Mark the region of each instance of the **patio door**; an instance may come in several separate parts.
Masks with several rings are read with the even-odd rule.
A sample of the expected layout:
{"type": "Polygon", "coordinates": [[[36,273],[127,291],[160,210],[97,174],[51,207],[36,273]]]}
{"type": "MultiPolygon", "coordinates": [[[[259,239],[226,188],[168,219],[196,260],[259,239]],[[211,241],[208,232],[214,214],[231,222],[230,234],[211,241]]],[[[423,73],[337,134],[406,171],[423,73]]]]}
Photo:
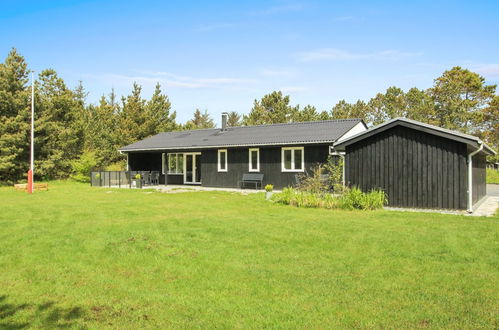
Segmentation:
{"type": "Polygon", "coordinates": [[[201,184],[201,153],[184,153],[184,184],[201,184]]]}

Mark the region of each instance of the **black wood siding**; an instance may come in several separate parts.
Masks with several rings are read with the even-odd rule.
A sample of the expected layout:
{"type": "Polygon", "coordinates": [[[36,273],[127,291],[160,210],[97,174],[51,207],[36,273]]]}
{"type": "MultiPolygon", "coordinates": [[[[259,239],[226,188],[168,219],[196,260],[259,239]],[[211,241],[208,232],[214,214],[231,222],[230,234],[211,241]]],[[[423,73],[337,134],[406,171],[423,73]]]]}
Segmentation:
{"type": "MultiPolygon", "coordinates": [[[[202,150],[202,185],[212,187],[239,187],[239,183],[244,173],[249,173],[249,148],[227,148],[228,152],[228,172],[218,172],[217,167],[217,149],[207,150],[202,150]]],[[[260,147],[260,171],[257,173],[264,173],[263,185],[269,184],[273,184],[276,189],[281,189],[288,186],[292,186],[296,184],[296,175],[301,173],[281,172],[281,147],[260,147]]],[[[325,163],[327,160],[329,149],[328,145],[304,146],[304,153],[305,169],[310,173],[310,168],[319,163],[325,163]]]]}
{"type": "MultiPolygon", "coordinates": [[[[249,148],[227,148],[228,152],[228,172],[218,172],[217,165],[217,155],[218,149],[190,150],[179,150],[164,152],[167,153],[201,152],[201,180],[203,186],[212,187],[220,187],[237,188],[244,173],[249,173],[249,148]]],[[[269,184],[273,184],[276,189],[281,189],[288,186],[292,186],[296,184],[296,176],[304,172],[281,172],[281,147],[260,147],[260,173],[264,173],[264,178],[263,185],[269,184]]],[[[130,170],[138,171],[142,170],[151,171],[162,171],[162,151],[157,152],[129,152],[128,161],[130,170]]],[[[330,149],[328,145],[312,145],[310,146],[304,146],[305,168],[308,173],[313,166],[321,163],[326,163],[330,149]]],[[[183,175],[168,175],[168,184],[183,184],[183,175]]],[[[160,183],[164,183],[164,175],[161,175],[160,183]]]]}
{"type": "MultiPolygon", "coordinates": [[[[358,186],[361,190],[382,189],[387,193],[389,200],[389,205],[394,206],[422,208],[467,209],[467,149],[465,144],[408,128],[398,126],[372,136],[346,147],[346,181],[351,186],[358,186]]],[[[481,192],[481,188],[477,188],[477,193],[481,192]]],[[[481,173],[477,168],[477,176],[481,173]]],[[[481,187],[485,185],[476,183],[481,187]]]]}
{"type": "Polygon", "coordinates": [[[473,156],[472,183],[473,183],[472,188],[473,186],[472,193],[473,203],[476,203],[486,195],[486,156],[483,154],[478,154],[473,156]]]}

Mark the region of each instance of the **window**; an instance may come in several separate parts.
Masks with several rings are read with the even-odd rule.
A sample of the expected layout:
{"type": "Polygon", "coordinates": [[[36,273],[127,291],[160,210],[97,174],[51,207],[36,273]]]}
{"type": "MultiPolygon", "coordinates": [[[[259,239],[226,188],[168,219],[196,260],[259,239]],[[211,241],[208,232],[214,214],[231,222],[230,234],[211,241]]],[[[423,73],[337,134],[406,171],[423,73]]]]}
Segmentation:
{"type": "Polygon", "coordinates": [[[227,150],[225,149],[219,149],[218,152],[218,171],[221,172],[227,172],[227,150]]]}
{"type": "Polygon", "coordinates": [[[304,171],[304,147],[286,147],[282,149],[282,172],[300,172],[304,171]]]}
{"type": "Polygon", "coordinates": [[[165,153],[162,153],[162,174],[165,174],[165,153]]]}
{"type": "Polygon", "coordinates": [[[183,174],[183,154],[179,153],[169,153],[168,156],[168,167],[167,165],[168,170],[168,174],[183,174]]]}
{"type": "Polygon", "coordinates": [[[257,148],[250,148],[249,151],[249,171],[252,172],[259,172],[260,168],[259,167],[260,163],[259,156],[259,149],[257,148]]]}

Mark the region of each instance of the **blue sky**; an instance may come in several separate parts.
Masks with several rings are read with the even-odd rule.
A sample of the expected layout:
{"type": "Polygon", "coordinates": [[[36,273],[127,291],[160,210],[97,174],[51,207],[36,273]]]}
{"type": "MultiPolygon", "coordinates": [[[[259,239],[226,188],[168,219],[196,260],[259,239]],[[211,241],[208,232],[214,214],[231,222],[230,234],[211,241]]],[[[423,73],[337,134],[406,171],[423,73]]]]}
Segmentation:
{"type": "Polygon", "coordinates": [[[118,95],[127,95],[134,81],[142,85],[144,97],[149,97],[156,82],[160,82],[181,122],[190,118],[195,108],[207,109],[218,122],[220,112],[227,111],[249,112],[254,100],[276,89],[290,95],[293,104],[313,104],[320,110],[329,109],[341,99],[352,102],[361,99],[367,100],[390,86],[428,88],[443,71],[457,65],[471,69],[483,75],[488,83],[499,83],[499,1],[283,1],[184,1],[176,3],[165,1],[1,1],[0,5],[0,54],[4,59],[11,47],[16,47],[26,58],[31,68],[37,71],[53,67],[71,88],[81,79],[89,93],[88,102],[95,102],[114,88],[118,95]]]}

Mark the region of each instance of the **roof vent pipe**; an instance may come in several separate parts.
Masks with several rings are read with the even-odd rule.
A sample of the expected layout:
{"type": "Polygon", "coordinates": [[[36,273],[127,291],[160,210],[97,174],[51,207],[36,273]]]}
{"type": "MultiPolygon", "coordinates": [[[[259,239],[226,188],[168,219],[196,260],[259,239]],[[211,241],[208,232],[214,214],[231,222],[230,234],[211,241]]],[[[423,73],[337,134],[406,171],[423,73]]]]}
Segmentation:
{"type": "Polygon", "coordinates": [[[223,112],[222,115],[222,126],[221,130],[224,131],[228,130],[227,129],[227,122],[228,114],[227,112],[223,112]]]}

